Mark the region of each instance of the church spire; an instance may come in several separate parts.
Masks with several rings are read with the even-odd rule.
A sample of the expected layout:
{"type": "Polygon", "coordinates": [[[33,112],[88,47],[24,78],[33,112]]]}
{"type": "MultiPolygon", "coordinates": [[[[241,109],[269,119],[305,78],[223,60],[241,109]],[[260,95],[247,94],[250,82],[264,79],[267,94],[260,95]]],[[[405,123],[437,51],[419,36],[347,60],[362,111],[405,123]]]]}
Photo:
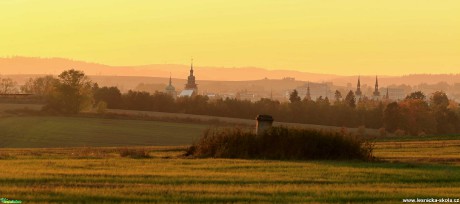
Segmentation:
{"type": "Polygon", "coordinates": [[[375,92],[378,92],[378,79],[376,75],[375,88],[375,92]]]}
{"type": "Polygon", "coordinates": [[[379,97],[380,95],[379,89],[378,86],[378,79],[376,75],[375,87],[374,94],[373,92],[374,97],[379,97]]]}
{"type": "Polygon", "coordinates": [[[195,76],[193,74],[194,70],[193,69],[193,58],[191,58],[191,60],[190,75],[188,77],[186,86],[185,87],[186,90],[195,90],[196,93],[197,90],[197,84],[195,82],[195,76]]]}
{"type": "Polygon", "coordinates": [[[308,81],[307,88],[307,92],[305,97],[307,100],[311,100],[310,88],[310,84],[308,81]]]}
{"type": "Polygon", "coordinates": [[[358,77],[357,88],[355,94],[357,97],[361,97],[362,93],[361,91],[360,76],[358,77]]]}
{"type": "Polygon", "coordinates": [[[190,76],[193,76],[193,58],[191,58],[191,63],[190,76]]]}
{"type": "Polygon", "coordinates": [[[170,74],[169,85],[165,87],[165,93],[166,93],[172,96],[172,97],[176,97],[176,93],[175,88],[172,84],[172,76],[170,71],[170,74]]]}

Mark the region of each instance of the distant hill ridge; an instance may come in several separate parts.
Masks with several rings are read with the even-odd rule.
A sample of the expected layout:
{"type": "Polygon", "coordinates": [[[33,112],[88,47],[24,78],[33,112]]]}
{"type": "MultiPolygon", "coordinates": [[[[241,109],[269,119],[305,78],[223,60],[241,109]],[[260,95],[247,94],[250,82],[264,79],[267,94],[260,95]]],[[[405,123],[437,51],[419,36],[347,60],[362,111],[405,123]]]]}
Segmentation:
{"type": "MultiPolygon", "coordinates": [[[[171,72],[173,78],[184,79],[189,75],[189,65],[167,64],[157,64],[134,66],[113,66],[101,64],[61,58],[12,57],[9,58],[0,58],[0,75],[22,75],[51,74],[56,75],[66,69],[74,68],[85,71],[86,75],[101,76],[133,76],[151,77],[168,78],[171,72]]],[[[292,77],[299,81],[326,82],[332,82],[337,85],[345,85],[351,82],[352,86],[356,86],[357,75],[351,76],[345,76],[325,74],[319,74],[289,70],[269,70],[261,68],[253,67],[225,68],[221,67],[201,67],[198,62],[194,67],[196,71],[197,81],[203,80],[212,81],[243,81],[260,80],[264,78],[273,79],[281,79],[285,77],[292,77]]],[[[460,83],[460,74],[413,74],[401,76],[379,76],[379,85],[384,86],[394,84],[398,84],[417,85],[421,83],[426,83],[431,84],[444,81],[450,84],[460,83]]],[[[371,86],[375,83],[375,76],[361,76],[361,83],[371,86]]]]}
{"type": "MultiPolygon", "coordinates": [[[[73,68],[85,71],[86,74],[91,75],[120,76],[137,76],[160,77],[169,77],[170,72],[176,78],[184,78],[188,77],[190,65],[166,64],[157,64],[134,66],[113,66],[61,58],[45,58],[23,57],[13,57],[9,58],[0,58],[0,74],[6,75],[17,74],[57,74],[61,72],[65,69],[73,68]]],[[[255,80],[262,79],[266,77],[272,79],[280,79],[284,77],[294,77],[299,80],[329,80],[338,77],[337,75],[319,74],[309,73],[297,71],[281,70],[269,70],[261,68],[251,67],[230,68],[216,67],[203,67],[196,63],[194,67],[199,80],[217,80],[234,81],[255,80]]]]}

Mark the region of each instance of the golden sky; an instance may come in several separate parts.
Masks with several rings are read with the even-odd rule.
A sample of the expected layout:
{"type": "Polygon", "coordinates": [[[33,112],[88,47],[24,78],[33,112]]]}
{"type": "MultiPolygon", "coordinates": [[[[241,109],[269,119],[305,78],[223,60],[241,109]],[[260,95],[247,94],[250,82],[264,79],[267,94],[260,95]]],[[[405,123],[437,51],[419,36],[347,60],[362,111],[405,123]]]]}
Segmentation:
{"type": "Polygon", "coordinates": [[[192,55],[198,66],[238,67],[253,66],[271,69],[288,69],[310,72],[352,75],[361,74],[382,74],[395,75],[413,73],[460,73],[460,0],[252,0],[39,0],[0,0],[0,57],[14,56],[61,57],[113,65],[134,65],[168,63],[187,64],[192,55]]]}

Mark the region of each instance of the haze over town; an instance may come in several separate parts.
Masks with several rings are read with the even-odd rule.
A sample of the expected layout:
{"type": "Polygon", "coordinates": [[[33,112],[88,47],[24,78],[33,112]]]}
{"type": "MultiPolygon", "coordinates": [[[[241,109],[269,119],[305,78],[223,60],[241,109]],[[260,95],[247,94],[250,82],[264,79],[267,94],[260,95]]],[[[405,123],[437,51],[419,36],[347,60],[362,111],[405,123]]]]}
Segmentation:
{"type": "Polygon", "coordinates": [[[460,0],[391,0],[379,1],[357,0],[111,0],[0,0],[0,162],[0,203],[343,203],[460,202],[460,0]]]}
{"type": "MultiPolygon", "coordinates": [[[[283,101],[287,100],[290,92],[295,89],[299,90],[304,96],[309,83],[312,91],[313,98],[333,96],[335,89],[345,93],[351,90],[355,91],[358,77],[360,78],[362,89],[365,95],[371,96],[374,89],[376,75],[356,75],[346,76],[342,75],[322,74],[290,70],[271,70],[253,67],[236,67],[232,68],[218,67],[205,67],[198,65],[199,61],[195,60],[195,68],[198,82],[200,86],[200,94],[207,95],[213,98],[234,98],[238,95],[240,99],[255,101],[261,98],[271,98],[283,101]]],[[[117,86],[123,93],[131,90],[148,92],[153,93],[157,91],[163,92],[168,83],[170,75],[173,79],[172,83],[176,86],[178,91],[182,90],[184,84],[189,73],[190,65],[169,64],[158,64],[138,66],[110,66],[101,64],[58,58],[10,57],[12,58],[0,58],[0,65],[3,69],[0,74],[13,79],[17,84],[17,91],[30,78],[45,75],[57,75],[62,71],[62,67],[77,68],[83,71],[90,76],[92,80],[102,86],[117,86]]],[[[431,93],[437,90],[445,91],[452,100],[460,100],[460,74],[414,74],[400,76],[376,76],[379,78],[380,92],[385,93],[388,87],[389,97],[393,99],[402,99],[411,92],[416,91],[431,93]]]]}

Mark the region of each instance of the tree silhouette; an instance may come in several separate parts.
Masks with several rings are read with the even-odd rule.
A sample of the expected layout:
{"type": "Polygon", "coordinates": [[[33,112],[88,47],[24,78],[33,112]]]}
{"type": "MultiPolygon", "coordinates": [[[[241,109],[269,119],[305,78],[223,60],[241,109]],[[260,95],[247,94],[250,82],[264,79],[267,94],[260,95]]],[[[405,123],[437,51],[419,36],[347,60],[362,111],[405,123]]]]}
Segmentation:
{"type": "Polygon", "coordinates": [[[384,111],[384,126],[387,131],[392,132],[396,131],[397,130],[399,126],[398,126],[401,116],[401,112],[399,106],[397,102],[391,102],[393,103],[389,103],[384,111]]]}
{"type": "Polygon", "coordinates": [[[350,90],[345,98],[345,101],[346,105],[347,105],[352,108],[355,108],[356,106],[356,102],[355,93],[354,95],[353,91],[350,90]]]}
{"type": "Polygon", "coordinates": [[[117,87],[105,87],[99,88],[97,85],[93,87],[93,92],[95,103],[96,104],[97,104],[102,101],[103,102],[107,103],[107,108],[112,109],[120,108],[122,100],[122,95],[120,91],[117,87]]]}
{"type": "Polygon", "coordinates": [[[436,128],[438,133],[455,133],[456,129],[459,129],[459,117],[452,110],[448,109],[449,101],[448,97],[447,96],[444,92],[440,91],[436,91],[431,95],[430,100],[430,105],[431,105],[435,120],[436,120],[436,128]]]}
{"type": "Polygon", "coordinates": [[[41,77],[29,79],[21,88],[21,90],[25,93],[34,94],[40,97],[49,97],[55,90],[56,84],[60,81],[51,75],[41,77]]]}
{"type": "Polygon", "coordinates": [[[298,94],[297,90],[294,90],[290,95],[289,99],[291,103],[300,102],[301,100],[301,99],[298,94]]]}
{"type": "Polygon", "coordinates": [[[342,95],[340,91],[338,90],[336,90],[334,94],[334,98],[337,103],[341,101],[342,99],[342,95]]]}
{"type": "Polygon", "coordinates": [[[419,91],[414,92],[410,93],[407,97],[406,95],[406,99],[414,99],[425,100],[426,98],[426,97],[423,92],[419,91]]]}
{"type": "Polygon", "coordinates": [[[17,83],[10,78],[0,78],[0,94],[11,94],[17,91],[16,88],[17,83]]]}
{"type": "Polygon", "coordinates": [[[72,69],[63,72],[58,76],[58,80],[55,84],[55,90],[48,99],[45,109],[52,110],[63,113],[77,113],[86,108],[90,107],[93,103],[92,90],[92,86],[91,82],[85,74],[81,71],[72,69]]]}

